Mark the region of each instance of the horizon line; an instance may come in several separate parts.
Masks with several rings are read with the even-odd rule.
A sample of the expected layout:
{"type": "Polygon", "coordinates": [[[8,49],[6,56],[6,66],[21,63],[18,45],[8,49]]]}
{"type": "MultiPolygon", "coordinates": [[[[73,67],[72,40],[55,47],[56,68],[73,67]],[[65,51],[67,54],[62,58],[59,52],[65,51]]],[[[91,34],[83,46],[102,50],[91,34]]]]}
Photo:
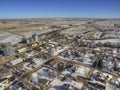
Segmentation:
{"type": "Polygon", "coordinates": [[[8,17],[10,18],[0,18],[0,20],[3,19],[74,19],[72,18],[79,19],[120,19],[120,16],[119,18],[117,17],[108,17],[110,18],[102,17],[15,17],[17,18],[13,17],[8,17]]]}

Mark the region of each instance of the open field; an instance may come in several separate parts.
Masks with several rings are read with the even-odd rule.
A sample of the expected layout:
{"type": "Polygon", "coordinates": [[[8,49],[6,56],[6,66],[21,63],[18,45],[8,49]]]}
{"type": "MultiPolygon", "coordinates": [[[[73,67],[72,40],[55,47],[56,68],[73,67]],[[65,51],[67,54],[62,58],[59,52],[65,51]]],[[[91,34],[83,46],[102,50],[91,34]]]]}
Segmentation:
{"type": "Polygon", "coordinates": [[[53,31],[59,30],[63,31],[60,33],[67,34],[84,34],[84,36],[85,37],[89,39],[113,39],[120,38],[120,20],[104,19],[71,19],[65,19],[55,18],[57,19],[52,18],[50,19],[12,19],[0,20],[0,30],[2,30],[0,34],[0,42],[8,42],[9,40],[16,41],[17,40],[18,42],[20,37],[26,38],[30,37],[33,33],[41,34],[53,31]],[[6,38],[9,37],[9,39],[6,38]],[[83,33],[87,33],[85,34],[83,33]],[[14,39],[15,37],[15,40],[14,39]]]}

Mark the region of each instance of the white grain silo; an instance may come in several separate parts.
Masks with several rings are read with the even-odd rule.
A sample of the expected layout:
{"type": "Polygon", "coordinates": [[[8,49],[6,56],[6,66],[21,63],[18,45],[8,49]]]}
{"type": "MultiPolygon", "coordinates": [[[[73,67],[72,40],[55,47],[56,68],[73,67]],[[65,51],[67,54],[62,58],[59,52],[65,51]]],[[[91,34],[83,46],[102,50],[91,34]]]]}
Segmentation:
{"type": "Polygon", "coordinates": [[[7,42],[9,43],[5,43],[4,50],[4,55],[13,55],[14,51],[13,47],[12,46],[11,42],[7,42]]]}
{"type": "Polygon", "coordinates": [[[38,36],[35,32],[32,36],[33,39],[36,43],[38,40],[38,36]]]}

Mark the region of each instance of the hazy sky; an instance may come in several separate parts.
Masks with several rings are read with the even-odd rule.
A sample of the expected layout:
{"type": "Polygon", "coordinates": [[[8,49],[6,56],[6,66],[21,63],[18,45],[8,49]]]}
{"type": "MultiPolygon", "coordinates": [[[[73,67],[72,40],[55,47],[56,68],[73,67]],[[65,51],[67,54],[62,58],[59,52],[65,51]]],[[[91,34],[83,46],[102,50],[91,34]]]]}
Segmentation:
{"type": "Polygon", "coordinates": [[[120,0],[0,0],[0,18],[30,18],[53,17],[77,17],[98,18],[120,18],[120,0]]]}

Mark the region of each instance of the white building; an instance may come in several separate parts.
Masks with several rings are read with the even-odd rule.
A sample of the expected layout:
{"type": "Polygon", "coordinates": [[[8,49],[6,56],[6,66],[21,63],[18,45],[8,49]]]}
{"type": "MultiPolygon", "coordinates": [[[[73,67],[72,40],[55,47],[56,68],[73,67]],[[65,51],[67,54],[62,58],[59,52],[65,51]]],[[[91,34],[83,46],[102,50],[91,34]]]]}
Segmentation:
{"type": "Polygon", "coordinates": [[[22,58],[17,58],[17,59],[10,61],[10,64],[14,66],[15,65],[24,61],[23,60],[22,58]]]}
{"type": "Polygon", "coordinates": [[[32,35],[33,40],[36,42],[38,41],[38,35],[36,33],[32,35]]]}
{"type": "Polygon", "coordinates": [[[17,49],[18,53],[22,53],[26,51],[28,49],[24,48],[19,49],[18,50],[17,49]]]}

